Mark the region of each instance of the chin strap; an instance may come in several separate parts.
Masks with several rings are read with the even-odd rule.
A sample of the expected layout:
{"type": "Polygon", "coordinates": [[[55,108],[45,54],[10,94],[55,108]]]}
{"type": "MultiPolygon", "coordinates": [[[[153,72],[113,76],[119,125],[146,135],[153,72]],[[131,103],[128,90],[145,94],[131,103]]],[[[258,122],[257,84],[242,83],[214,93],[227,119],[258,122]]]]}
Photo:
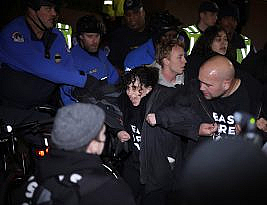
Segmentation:
{"type": "Polygon", "coordinates": [[[37,19],[38,19],[39,23],[38,23],[29,15],[28,17],[37,28],[44,32],[42,37],[41,40],[43,41],[45,48],[45,52],[44,57],[48,59],[50,59],[50,49],[53,43],[57,36],[56,34],[52,33],[52,29],[48,29],[39,17],[37,13],[37,11],[35,11],[37,19]]]}
{"type": "Polygon", "coordinates": [[[53,43],[57,36],[57,35],[50,30],[45,30],[41,40],[43,41],[45,48],[45,58],[50,59],[50,49],[53,43]]]}
{"type": "Polygon", "coordinates": [[[40,22],[41,26],[29,15],[27,16],[32,22],[36,27],[42,31],[44,31],[48,29],[41,20],[37,14],[37,11],[35,11],[37,17],[39,22],[40,22]]]}

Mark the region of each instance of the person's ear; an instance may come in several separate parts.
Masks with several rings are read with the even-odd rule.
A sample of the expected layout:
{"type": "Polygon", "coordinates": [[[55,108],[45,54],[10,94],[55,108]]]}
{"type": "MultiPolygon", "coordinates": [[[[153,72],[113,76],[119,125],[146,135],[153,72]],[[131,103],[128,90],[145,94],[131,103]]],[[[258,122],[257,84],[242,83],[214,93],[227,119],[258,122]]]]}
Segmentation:
{"type": "Polygon", "coordinates": [[[141,11],[141,15],[144,17],[145,17],[146,13],[144,9],[142,7],[141,11]]]}
{"type": "Polygon", "coordinates": [[[146,94],[147,94],[152,90],[152,86],[148,86],[146,90],[146,94]]]}
{"type": "Polygon", "coordinates": [[[205,13],[203,12],[202,12],[199,14],[201,19],[204,18],[205,13]]]}
{"type": "Polygon", "coordinates": [[[98,154],[99,146],[100,143],[94,140],[92,140],[87,147],[86,152],[86,153],[93,154],[98,154]]]}
{"type": "Polygon", "coordinates": [[[224,80],[223,84],[224,90],[228,90],[229,89],[231,84],[231,80],[224,80]]]}
{"type": "Polygon", "coordinates": [[[164,65],[168,66],[170,61],[169,60],[169,59],[165,57],[165,58],[162,59],[163,65],[164,65]]]}

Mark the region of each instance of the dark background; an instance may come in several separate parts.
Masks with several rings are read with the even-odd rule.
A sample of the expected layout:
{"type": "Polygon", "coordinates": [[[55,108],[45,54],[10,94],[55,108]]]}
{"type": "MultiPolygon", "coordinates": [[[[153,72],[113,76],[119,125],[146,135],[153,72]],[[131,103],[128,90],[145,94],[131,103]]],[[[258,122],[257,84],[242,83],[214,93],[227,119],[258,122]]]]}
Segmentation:
{"type": "MultiPolygon", "coordinates": [[[[235,3],[240,5],[241,17],[241,24],[240,28],[242,33],[243,34],[251,38],[253,42],[257,49],[261,49],[267,40],[267,0],[212,0],[220,4],[218,5],[223,5],[228,2],[235,3]]],[[[148,15],[152,13],[161,9],[168,9],[171,13],[177,17],[186,25],[195,23],[197,20],[198,14],[197,10],[201,0],[143,0],[144,6],[146,11],[148,15]]],[[[61,22],[70,24],[74,29],[76,20],[81,16],[89,12],[101,12],[102,8],[102,4],[103,0],[64,0],[63,8],[61,11],[61,22]]],[[[0,0],[0,10],[1,14],[0,23],[0,29],[8,22],[15,17],[23,14],[23,0],[0,0]]]]}

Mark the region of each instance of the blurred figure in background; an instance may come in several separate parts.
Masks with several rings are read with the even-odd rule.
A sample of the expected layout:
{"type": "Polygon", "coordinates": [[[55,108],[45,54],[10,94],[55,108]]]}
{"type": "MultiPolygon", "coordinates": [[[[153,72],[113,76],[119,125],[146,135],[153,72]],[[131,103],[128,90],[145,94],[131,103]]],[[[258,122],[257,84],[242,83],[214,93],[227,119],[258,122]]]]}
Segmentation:
{"type": "Polygon", "coordinates": [[[184,205],[193,205],[197,204],[204,205],[223,205],[227,204],[231,205],[244,204],[261,204],[265,199],[265,189],[267,185],[267,158],[257,146],[243,139],[224,139],[224,140],[209,142],[202,144],[193,154],[186,165],[183,175],[182,186],[183,184],[183,193],[182,197],[184,205]]]}
{"type": "Polygon", "coordinates": [[[107,37],[107,45],[110,51],[109,55],[109,59],[114,66],[118,69],[120,73],[124,72],[123,66],[123,62],[127,54],[133,49],[138,47],[149,39],[149,32],[146,25],[146,18],[145,10],[141,1],[142,0],[125,0],[123,8],[124,8],[124,13],[125,25],[123,25],[114,31],[110,33],[107,37]]]}
{"type": "Polygon", "coordinates": [[[256,50],[252,43],[251,39],[247,37],[244,35],[237,33],[236,30],[240,17],[239,16],[239,9],[235,6],[230,6],[230,5],[224,7],[220,9],[218,21],[221,26],[226,30],[229,41],[230,46],[235,50],[235,58],[238,63],[241,63],[243,59],[245,59],[248,54],[249,56],[249,53],[256,53],[256,50]]]}
{"type": "Polygon", "coordinates": [[[187,52],[188,55],[190,55],[196,41],[199,37],[209,26],[213,26],[216,24],[218,12],[219,12],[219,8],[216,3],[208,1],[203,1],[200,5],[198,11],[199,14],[197,23],[189,26],[185,28],[183,28],[186,32],[190,40],[190,44],[189,49],[187,52]]]}

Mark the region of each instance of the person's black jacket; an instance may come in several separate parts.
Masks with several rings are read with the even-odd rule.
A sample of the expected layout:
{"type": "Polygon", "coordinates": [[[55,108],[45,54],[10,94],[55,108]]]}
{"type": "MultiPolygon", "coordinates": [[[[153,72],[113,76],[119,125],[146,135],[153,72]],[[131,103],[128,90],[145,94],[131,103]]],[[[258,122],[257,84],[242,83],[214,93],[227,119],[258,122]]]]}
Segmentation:
{"type": "MultiPolygon", "coordinates": [[[[41,185],[45,181],[51,177],[58,176],[64,176],[68,181],[68,178],[73,179],[82,180],[86,178],[87,183],[84,185],[94,187],[89,189],[90,191],[82,196],[79,204],[84,204],[88,205],[90,204],[95,205],[99,204],[100,205],[107,204],[112,205],[134,205],[135,203],[133,197],[129,188],[125,182],[120,178],[116,176],[108,169],[104,167],[101,160],[99,156],[85,153],[77,152],[72,152],[54,149],[52,149],[47,159],[42,160],[38,163],[38,167],[35,175],[38,181],[41,185]],[[74,175],[82,177],[80,178],[74,177],[74,175]]],[[[78,189],[82,190],[87,189],[86,187],[81,187],[78,189]]]]}
{"type": "Polygon", "coordinates": [[[130,51],[138,47],[142,44],[146,42],[150,37],[150,35],[147,29],[146,29],[142,32],[137,32],[132,30],[126,26],[122,26],[111,33],[107,38],[107,43],[110,50],[109,56],[108,57],[111,63],[120,70],[124,72],[123,66],[124,68],[123,63],[126,56],[130,51]]]}
{"type": "MultiPolygon", "coordinates": [[[[168,123],[168,126],[175,127],[175,122],[177,121],[174,117],[178,117],[178,123],[179,121],[179,116],[170,115],[171,112],[176,113],[180,110],[181,105],[183,106],[187,106],[195,112],[197,117],[199,117],[201,123],[215,123],[213,116],[213,112],[210,106],[210,101],[205,99],[203,95],[199,89],[200,85],[199,86],[199,81],[195,79],[196,80],[191,80],[188,84],[178,91],[176,96],[176,100],[173,100],[174,104],[170,107],[162,110],[158,113],[156,113],[157,115],[164,116],[169,119],[172,116],[173,120],[168,123]]],[[[260,101],[258,97],[255,97],[262,91],[255,89],[247,89],[247,82],[241,79],[242,89],[245,93],[246,97],[235,102],[233,102],[233,107],[242,110],[235,110],[238,111],[242,111],[247,112],[255,116],[259,110],[260,105],[260,101]],[[243,99],[246,102],[242,102],[243,99]],[[254,91],[254,93],[250,92],[254,91]]],[[[186,148],[184,154],[184,160],[188,159],[192,152],[195,148],[197,146],[204,141],[213,139],[210,137],[200,136],[197,141],[195,140],[188,140],[183,142],[186,148]]],[[[194,114],[191,118],[195,118],[194,114]]],[[[243,78],[245,79],[245,75],[243,78]]]]}
{"type": "MultiPolygon", "coordinates": [[[[174,114],[180,117],[180,122],[173,127],[166,126],[166,128],[158,126],[152,127],[144,120],[141,132],[142,137],[141,144],[141,148],[139,157],[140,161],[140,182],[146,185],[146,192],[150,192],[159,189],[170,189],[175,181],[175,173],[179,172],[183,163],[183,148],[182,137],[190,137],[194,139],[197,137],[196,130],[198,130],[198,123],[191,122],[191,110],[185,107],[181,113],[178,112],[174,114]],[[167,157],[171,157],[175,159],[175,168],[173,169],[167,158],[167,157]],[[187,121],[189,117],[190,121],[187,121]]],[[[158,84],[151,93],[147,102],[145,116],[150,113],[153,113],[171,105],[172,99],[176,93],[176,89],[167,87],[158,84]]],[[[127,116],[127,104],[123,104],[125,105],[122,109],[124,116],[127,116]]],[[[169,123],[167,118],[162,117],[161,121],[167,125],[169,123]]],[[[127,96],[125,95],[125,100],[127,100],[127,96]]]]}
{"type": "MultiPolygon", "coordinates": [[[[192,151],[199,143],[199,142],[207,139],[207,137],[199,137],[198,133],[200,124],[203,123],[214,123],[212,116],[203,104],[204,100],[203,97],[199,91],[199,86],[197,80],[191,80],[184,86],[180,86],[176,88],[176,92],[173,98],[170,100],[170,104],[164,108],[159,110],[154,113],[156,113],[157,125],[160,127],[162,127],[182,136],[182,143],[183,151],[182,155],[183,163],[186,162],[192,151]]],[[[181,172],[177,171],[177,175],[181,172]]]]}
{"type": "Polygon", "coordinates": [[[260,50],[255,54],[247,56],[242,62],[241,65],[241,69],[244,70],[249,73],[263,84],[266,82],[267,82],[267,45],[264,49],[260,50]]]}

